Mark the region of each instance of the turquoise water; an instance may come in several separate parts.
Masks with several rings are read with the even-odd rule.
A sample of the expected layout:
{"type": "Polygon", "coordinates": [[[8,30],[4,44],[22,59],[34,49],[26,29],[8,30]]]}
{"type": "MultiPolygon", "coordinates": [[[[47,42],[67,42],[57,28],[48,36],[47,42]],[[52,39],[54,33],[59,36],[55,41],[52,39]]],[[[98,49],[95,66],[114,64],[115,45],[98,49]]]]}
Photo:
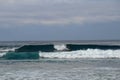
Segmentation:
{"type": "Polygon", "coordinates": [[[39,59],[39,52],[8,52],[3,56],[2,57],[3,59],[12,60],[13,59],[17,60],[30,59],[39,59]]]}

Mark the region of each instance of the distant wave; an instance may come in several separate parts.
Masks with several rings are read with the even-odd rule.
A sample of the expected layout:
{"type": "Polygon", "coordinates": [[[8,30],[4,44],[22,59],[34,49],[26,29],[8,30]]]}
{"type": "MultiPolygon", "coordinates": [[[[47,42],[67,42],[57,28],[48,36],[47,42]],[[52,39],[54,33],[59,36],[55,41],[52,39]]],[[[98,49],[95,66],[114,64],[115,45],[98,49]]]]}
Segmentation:
{"type": "Polygon", "coordinates": [[[81,50],[94,49],[107,50],[109,49],[114,50],[120,49],[120,46],[118,45],[107,45],[93,44],[68,44],[66,45],[67,47],[70,51],[81,50]]]}
{"type": "Polygon", "coordinates": [[[108,50],[109,49],[115,50],[120,49],[120,46],[116,45],[101,45],[93,44],[95,45],[89,44],[62,44],[58,45],[54,44],[48,44],[46,45],[25,45],[15,50],[17,52],[39,52],[37,51],[47,52],[62,51],[68,50],[71,51],[81,50],[94,49],[108,50]]]}

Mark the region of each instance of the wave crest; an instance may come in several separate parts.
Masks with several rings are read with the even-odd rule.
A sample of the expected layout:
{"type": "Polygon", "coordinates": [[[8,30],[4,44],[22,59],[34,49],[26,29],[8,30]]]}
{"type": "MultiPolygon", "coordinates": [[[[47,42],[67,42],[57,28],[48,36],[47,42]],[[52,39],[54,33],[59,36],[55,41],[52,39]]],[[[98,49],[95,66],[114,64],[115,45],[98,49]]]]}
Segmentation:
{"type": "Polygon", "coordinates": [[[68,49],[65,44],[60,44],[58,45],[54,45],[54,48],[59,51],[61,51],[68,50],[68,49]]]}

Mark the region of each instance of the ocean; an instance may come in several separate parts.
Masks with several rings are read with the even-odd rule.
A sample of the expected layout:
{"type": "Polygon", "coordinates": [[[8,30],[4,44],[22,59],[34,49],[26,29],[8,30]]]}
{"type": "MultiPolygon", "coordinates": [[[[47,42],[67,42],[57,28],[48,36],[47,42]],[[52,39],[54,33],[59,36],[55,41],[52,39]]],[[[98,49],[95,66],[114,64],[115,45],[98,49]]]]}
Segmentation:
{"type": "Polygon", "coordinates": [[[103,40],[99,41],[95,40],[97,41],[1,41],[0,44],[0,80],[120,80],[120,41],[118,40],[103,40]]]}

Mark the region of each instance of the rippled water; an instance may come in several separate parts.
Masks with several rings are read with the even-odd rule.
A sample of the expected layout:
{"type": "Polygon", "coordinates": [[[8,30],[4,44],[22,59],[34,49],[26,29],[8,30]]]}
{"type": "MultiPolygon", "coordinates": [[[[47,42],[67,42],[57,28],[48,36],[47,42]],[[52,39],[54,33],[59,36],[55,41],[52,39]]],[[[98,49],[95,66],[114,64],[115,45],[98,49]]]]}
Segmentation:
{"type": "Polygon", "coordinates": [[[1,60],[0,63],[0,80],[120,80],[120,59],[70,59],[72,60],[64,59],[43,59],[41,60],[26,60],[18,61],[14,60],[14,61],[1,60]]]}

